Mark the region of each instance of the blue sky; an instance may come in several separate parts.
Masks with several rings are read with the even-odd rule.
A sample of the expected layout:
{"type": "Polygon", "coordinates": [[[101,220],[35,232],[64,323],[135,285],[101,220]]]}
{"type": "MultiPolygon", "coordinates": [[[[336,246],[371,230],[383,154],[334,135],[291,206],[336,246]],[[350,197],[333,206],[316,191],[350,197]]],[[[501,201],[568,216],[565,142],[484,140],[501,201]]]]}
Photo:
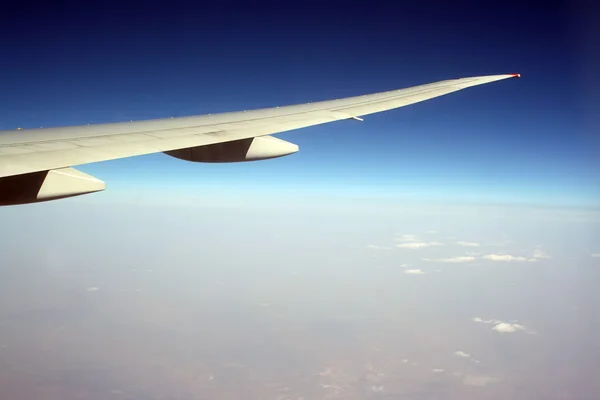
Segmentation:
{"type": "Polygon", "coordinates": [[[583,80],[587,47],[581,46],[579,16],[565,5],[548,10],[524,6],[501,8],[467,5],[446,7],[429,4],[398,9],[286,10],[193,8],[178,7],[176,11],[141,4],[136,6],[100,9],[13,11],[5,15],[0,31],[7,39],[0,44],[3,57],[0,129],[94,123],[210,113],[316,101],[406,87],[455,77],[520,72],[523,78],[483,86],[390,112],[368,116],[363,123],[346,121],[285,133],[278,136],[298,144],[301,152],[285,158],[263,162],[228,165],[191,164],[159,154],[84,166],[80,169],[106,181],[109,191],[98,196],[117,196],[129,190],[171,192],[181,196],[226,193],[230,195],[288,193],[294,195],[312,193],[339,196],[354,195],[440,201],[459,201],[588,206],[599,206],[600,167],[594,125],[589,123],[583,80]]]}

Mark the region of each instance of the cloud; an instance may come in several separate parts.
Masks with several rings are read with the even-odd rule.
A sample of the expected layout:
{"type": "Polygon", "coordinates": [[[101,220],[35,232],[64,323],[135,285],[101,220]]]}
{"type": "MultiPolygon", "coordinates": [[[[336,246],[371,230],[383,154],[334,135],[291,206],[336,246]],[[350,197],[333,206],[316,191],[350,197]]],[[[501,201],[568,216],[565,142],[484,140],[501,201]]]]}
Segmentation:
{"type": "Polygon", "coordinates": [[[542,258],[550,258],[552,257],[543,251],[544,250],[539,249],[535,249],[533,253],[533,257],[537,259],[542,258]]]}
{"type": "Polygon", "coordinates": [[[368,249],[377,250],[389,250],[392,248],[387,246],[382,246],[370,244],[366,246],[368,249]]]}
{"type": "Polygon", "coordinates": [[[513,333],[525,329],[525,327],[519,324],[514,324],[502,322],[494,326],[492,329],[500,333],[513,333]]]}
{"type": "MultiPolygon", "coordinates": [[[[482,318],[476,317],[472,319],[472,321],[487,324],[498,324],[503,322],[504,321],[490,319],[488,320],[483,320],[482,318]]],[[[514,321],[512,322],[516,322],[518,321],[514,321]]]]}
{"type": "Polygon", "coordinates": [[[499,320],[491,320],[493,319],[487,320],[483,320],[482,318],[476,317],[472,319],[472,321],[486,324],[499,323],[503,322],[499,320]]]}
{"type": "Polygon", "coordinates": [[[494,261],[498,261],[513,262],[511,261],[523,262],[527,261],[528,262],[536,262],[538,261],[534,258],[528,258],[519,256],[505,255],[491,254],[487,254],[489,255],[485,255],[481,258],[488,260],[494,261]]]}
{"type": "Polygon", "coordinates": [[[475,257],[480,255],[483,253],[479,252],[475,252],[469,251],[465,253],[467,256],[471,256],[475,257]]]}
{"type": "Polygon", "coordinates": [[[595,253],[590,255],[592,256],[590,257],[595,258],[600,258],[600,253],[595,253]]]}
{"type": "Polygon", "coordinates": [[[485,324],[494,324],[491,330],[501,333],[513,333],[519,331],[528,331],[524,326],[517,323],[519,321],[515,320],[511,322],[504,322],[500,320],[484,320],[478,317],[474,317],[472,321],[485,324]]]}
{"type": "Polygon", "coordinates": [[[463,380],[463,384],[469,386],[473,386],[482,387],[488,385],[489,383],[493,383],[498,381],[498,379],[490,376],[480,375],[473,375],[467,374],[463,380]]]}
{"type": "Polygon", "coordinates": [[[404,271],[407,274],[415,274],[413,275],[425,274],[425,272],[419,269],[408,269],[404,271]]]}
{"type": "Polygon", "coordinates": [[[453,354],[456,356],[465,358],[469,358],[471,357],[470,354],[467,353],[462,351],[455,351],[453,354]]]}
{"type": "Polygon", "coordinates": [[[434,246],[443,246],[443,244],[438,242],[410,242],[406,243],[396,244],[396,247],[401,248],[413,249],[417,249],[429,247],[434,246]]]}
{"type": "Polygon", "coordinates": [[[478,243],[472,242],[468,242],[460,241],[456,243],[457,245],[465,247],[478,247],[481,245],[478,243]]]}
{"type": "Polygon", "coordinates": [[[415,235],[406,234],[404,235],[399,236],[401,237],[396,238],[396,240],[407,242],[413,242],[417,240],[415,235]]]}
{"type": "Polygon", "coordinates": [[[445,371],[446,370],[439,368],[435,368],[437,369],[432,369],[432,372],[435,373],[441,373],[445,371]]]}
{"type": "Polygon", "coordinates": [[[475,260],[475,257],[469,256],[459,256],[457,257],[446,258],[434,259],[424,258],[421,260],[425,261],[430,262],[453,263],[460,263],[469,262],[475,260]]]}
{"type": "Polygon", "coordinates": [[[99,290],[99,287],[90,287],[85,290],[89,292],[94,292],[99,290]]]}

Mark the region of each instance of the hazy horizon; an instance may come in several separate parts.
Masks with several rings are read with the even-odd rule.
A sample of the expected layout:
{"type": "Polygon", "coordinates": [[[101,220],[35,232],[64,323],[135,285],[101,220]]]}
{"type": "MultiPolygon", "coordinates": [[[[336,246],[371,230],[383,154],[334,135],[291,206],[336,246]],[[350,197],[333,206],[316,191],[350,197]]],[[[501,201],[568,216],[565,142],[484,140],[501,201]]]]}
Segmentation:
{"type": "Polygon", "coordinates": [[[85,202],[83,198],[31,206],[0,209],[0,217],[11,229],[0,233],[0,398],[113,398],[117,399],[256,398],[432,398],[564,398],[593,399],[600,388],[595,377],[600,351],[592,332],[599,328],[597,283],[600,276],[600,212],[589,212],[425,205],[374,207],[372,203],[304,204],[271,208],[267,205],[185,205],[85,202]]]}

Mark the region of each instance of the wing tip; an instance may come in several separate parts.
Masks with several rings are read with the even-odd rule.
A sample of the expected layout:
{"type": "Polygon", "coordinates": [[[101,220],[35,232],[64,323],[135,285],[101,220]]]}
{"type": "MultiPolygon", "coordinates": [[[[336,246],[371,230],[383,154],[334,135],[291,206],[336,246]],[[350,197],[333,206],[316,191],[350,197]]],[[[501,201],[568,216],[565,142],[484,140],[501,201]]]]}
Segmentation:
{"type": "Polygon", "coordinates": [[[510,75],[513,77],[518,78],[522,77],[521,76],[521,74],[519,73],[514,73],[510,75]]]}

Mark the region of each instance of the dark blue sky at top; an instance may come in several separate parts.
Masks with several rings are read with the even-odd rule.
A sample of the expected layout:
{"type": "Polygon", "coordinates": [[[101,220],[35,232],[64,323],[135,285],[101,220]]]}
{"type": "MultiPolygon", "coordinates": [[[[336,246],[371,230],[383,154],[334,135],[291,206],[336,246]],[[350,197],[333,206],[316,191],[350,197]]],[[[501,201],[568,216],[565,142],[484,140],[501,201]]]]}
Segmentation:
{"type": "Polygon", "coordinates": [[[591,116],[590,73],[589,8],[572,8],[569,3],[540,6],[511,6],[504,3],[429,3],[394,8],[312,5],[276,8],[171,4],[171,8],[140,3],[125,6],[107,2],[101,9],[85,5],[42,6],[8,10],[0,18],[2,73],[0,97],[0,129],[94,123],[222,112],[323,100],[399,88],[457,77],[520,72],[524,78],[493,83],[390,112],[367,116],[364,123],[345,121],[277,135],[301,145],[299,154],[277,160],[229,165],[191,164],[158,154],[80,167],[115,187],[136,185],[192,192],[238,188],[266,193],[283,190],[415,197],[420,199],[523,202],[545,204],[598,205],[600,199],[597,125],[591,116]]]}

